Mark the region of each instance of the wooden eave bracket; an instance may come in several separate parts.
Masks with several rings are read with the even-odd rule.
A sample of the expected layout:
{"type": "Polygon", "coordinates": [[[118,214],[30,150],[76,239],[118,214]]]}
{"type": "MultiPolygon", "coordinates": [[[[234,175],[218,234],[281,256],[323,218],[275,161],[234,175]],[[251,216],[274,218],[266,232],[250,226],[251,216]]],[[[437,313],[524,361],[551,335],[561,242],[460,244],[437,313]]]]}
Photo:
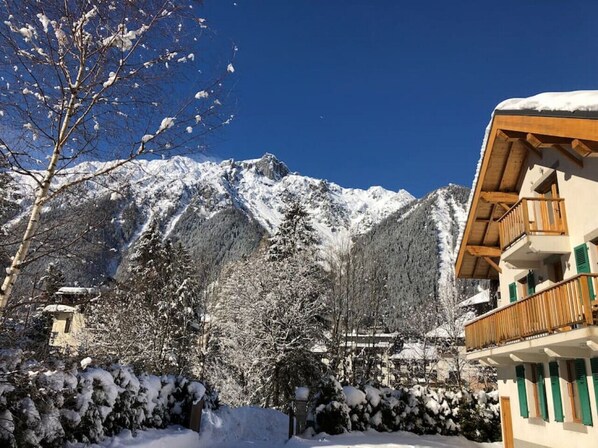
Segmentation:
{"type": "Polygon", "coordinates": [[[475,257],[484,257],[495,258],[500,257],[501,253],[501,249],[498,247],[488,246],[466,245],[466,249],[469,254],[475,257]]]}
{"type": "Polygon", "coordinates": [[[598,152],[598,142],[591,141],[578,139],[573,139],[571,143],[572,149],[578,154],[582,157],[586,157],[593,153],[598,152]]]}
{"type": "Polygon", "coordinates": [[[483,257],[484,260],[494,269],[500,274],[502,273],[502,270],[497,263],[493,261],[490,257],[483,257]]]}
{"type": "Polygon", "coordinates": [[[554,145],[553,147],[557,150],[564,156],[571,161],[577,165],[581,168],[583,168],[583,160],[578,157],[572,153],[562,146],[560,145],[554,145]]]}
{"type": "Polygon", "coordinates": [[[496,137],[504,141],[510,142],[521,145],[522,147],[538,156],[541,160],[542,156],[542,153],[539,149],[532,145],[527,141],[527,133],[522,132],[499,129],[496,132],[496,137]]]}
{"type": "Polygon", "coordinates": [[[481,191],[480,194],[480,199],[484,201],[489,203],[504,204],[515,204],[520,199],[517,193],[506,192],[492,191],[481,191]]]}
{"type": "Polygon", "coordinates": [[[527,133],[526,138],[527,142],[535,148],[541,148],[550,147],[556,145],[567,145],[571,143],[571,138],[559,137],[547,135],[538,134],[534,133],[527,133]]]}
{"type": "MultiPolygon", "coordinates": [[[[573,143],[571,138],[560,137],[538,134],[532,133],[528,133],[526,137],[527,142],[533,147],[537,149],[540,148],[546,148],[551,147],[555,149],[568,159],[579,166],[583,168],[583,162],[578,156],[577,158],[578,150],[574,150],[575,154],[567,150],[563,145],[571,145],[573,148],[573,143]]],[[[580,148],[581,143],[577,143],[577,147],[580,148]]]]}

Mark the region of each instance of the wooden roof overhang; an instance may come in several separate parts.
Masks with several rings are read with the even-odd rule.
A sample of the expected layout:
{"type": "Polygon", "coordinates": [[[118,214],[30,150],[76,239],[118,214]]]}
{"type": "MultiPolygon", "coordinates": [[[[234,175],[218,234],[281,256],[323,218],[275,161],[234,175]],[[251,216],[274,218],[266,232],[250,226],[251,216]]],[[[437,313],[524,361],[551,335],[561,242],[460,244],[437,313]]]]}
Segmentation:
{"type": "Polygon", "coordinates": [[[519,191],[527,159],[531,155],[541,158],[543,149],[551,147],[557,150],[565,157],[582,167],[585,156],[598,156],[598,112],[568,112],[506,111],[497,110],[494,114],[488,135],[477,181],[473,188],[473,196],[455,266],[456,275],[461,278],[498,279],[500,257],[501,253],[497,220],[519,199],[519,191]]]}

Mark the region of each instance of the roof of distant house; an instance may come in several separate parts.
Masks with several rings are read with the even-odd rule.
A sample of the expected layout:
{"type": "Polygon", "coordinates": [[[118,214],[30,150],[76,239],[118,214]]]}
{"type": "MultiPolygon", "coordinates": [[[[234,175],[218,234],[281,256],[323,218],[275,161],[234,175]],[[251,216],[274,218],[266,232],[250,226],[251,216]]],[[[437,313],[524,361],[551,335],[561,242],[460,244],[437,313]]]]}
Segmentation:
{"type": "Polygon", "coordinates": [[[432,345],[428,344],[427,346],[420,342],[408,342],[403,345],[403,349],[398,353],[392,355],[390,359],[399,360],[409,360],[434,359],[438,359],[438,352],[436,347],[432,345]]]}
{"type": "Polygon", "coordinates": [[[430,331],[426,335],[426,337],[431,338],[445,339],[454,338],[465,338],[464,327],[466,322],[475,318],[476,316],[475,312],[469,311],[455,319],[454,325],[446,323],[443,324],[430,331]]]}
{"type": "Polygon", "coordinates": [[[490,297],[489,290],[486,289],[481,291],[458,304],[458,307],[463,308],[480,304],[489,303],[490,297]]]}
{"type": "Polygon", "coordinates": [[[59,312],[66,313],[73,313],[77,310],[76,307],[59,304],[52,304],[54,305],[49,305],[44,308],[42,312],[51,313],[55,313],[59,312]]]}
{"type": "Polygon", "coordinates": [[[86,295],[97,294],[99,291],[95,288],[72,287],[60,287],[56,294],[63,295],[86,295]]]}

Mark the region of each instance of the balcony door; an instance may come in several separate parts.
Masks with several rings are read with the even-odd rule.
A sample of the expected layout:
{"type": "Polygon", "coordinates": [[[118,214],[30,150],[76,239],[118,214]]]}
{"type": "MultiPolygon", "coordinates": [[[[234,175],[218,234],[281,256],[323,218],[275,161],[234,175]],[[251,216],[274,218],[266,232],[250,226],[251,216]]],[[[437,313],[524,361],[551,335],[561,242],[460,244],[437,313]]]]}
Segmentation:
{"type": "Polygon", "coordinates": [[[556,231],[561,228],[562,222],[561,203],[557,200],[560,199],[559,192],[558,183],[555,175],[552,175],[540,186],[536,190],[539,196],[543,200],[536,202],[536,208],[534,211],[536,221],[539,229],[543,229],[556,231]]]}

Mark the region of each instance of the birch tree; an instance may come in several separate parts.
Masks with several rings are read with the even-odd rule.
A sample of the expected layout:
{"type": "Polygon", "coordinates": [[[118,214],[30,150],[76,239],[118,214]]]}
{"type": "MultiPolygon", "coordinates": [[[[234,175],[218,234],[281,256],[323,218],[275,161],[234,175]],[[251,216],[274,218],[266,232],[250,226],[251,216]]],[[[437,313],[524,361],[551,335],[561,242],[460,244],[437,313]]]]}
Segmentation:
{"type": "Polygon", "coordinates": [[[201,150],[203,136],[229,121],[231,117],[223,117],[220,99],[223,78],[235,71],[231,62],[225,60],[220,70],[206,64],[207,48],[202,37],[209,31],[205,20],[198,15],[199,1],[147,0],[143,1],[91,0],[1,0],[3,19],[0,25],[0,63],[2,67],[0,102],[0,156],[6,160],[12,172],[31,177],[35,185],[35,196],[27,212],[28,222],[0,290],[0,310],[6,306],[20,271],[27,262],[29,249],[38,229],[41,215],[54,199],[76,186],[97,179],[140,157],[150,155],[170,155],[176,152],[201,150]],[[76,164],[90,159],[100,162],[76,164]]]}

